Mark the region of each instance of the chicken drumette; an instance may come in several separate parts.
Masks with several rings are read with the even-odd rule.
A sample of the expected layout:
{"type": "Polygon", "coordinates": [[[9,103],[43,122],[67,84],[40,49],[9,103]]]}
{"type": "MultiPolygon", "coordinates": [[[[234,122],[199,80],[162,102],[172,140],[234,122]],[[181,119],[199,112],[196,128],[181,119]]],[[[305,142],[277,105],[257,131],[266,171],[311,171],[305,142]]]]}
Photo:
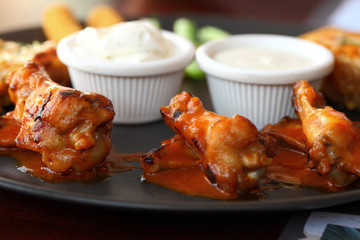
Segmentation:
{"type": "Polygon", "coordinates": [[[42,154],[42,160],[49,169],[55,172],[65,172],[71,169],[78,171],[85,171],[91,169],[105,159],[109,152],[111,147],[110,135],[112,128],[112,121],[115,114],[110,100],[96,93],[85,93],[66,87],[61,86],[51,80],[45,71],[35,63],[29,62],[9,76],[9,92],[11,100],[15,103],[14,118],[21,123],[21,128],[16,140],[17,146],[35,151],[42,154]]]}
{"type": "Polygon", "coordinates": [[[168,106],[161,108],[161,113],[164,121],[177,133],[194,149],[199,153],[203,171],[211,182],[215,183],[219,188],[227,192],[242,192],[250,190],[257,186],[259,180],[262,176],[264,172],[264,166],[270,163],[271,159],[266,156],[266,149],[259,141],[259,134],[255,126],[246,118],[236,115],[230,118],[213,113],[204,109],[200,100],[184,91],[173,98],[168,106]]]}
{"type": "Polygon", "coordinates": [[[341,186],[347,185],[354,181],[360,174],[360,142],[358,129],[353,124],[343,113],[335,110],[331,107],[325,106],[325,102],[321,94],[317,93],[306,81],[299,81],[293,86],[294,98],[294,103],[298,117],[300,118],[305,138],[306,149],[308,153],[308,164],[310,168],[316,169],[319,173],[323,175],[327,174],[334,184],[341,186]]]}

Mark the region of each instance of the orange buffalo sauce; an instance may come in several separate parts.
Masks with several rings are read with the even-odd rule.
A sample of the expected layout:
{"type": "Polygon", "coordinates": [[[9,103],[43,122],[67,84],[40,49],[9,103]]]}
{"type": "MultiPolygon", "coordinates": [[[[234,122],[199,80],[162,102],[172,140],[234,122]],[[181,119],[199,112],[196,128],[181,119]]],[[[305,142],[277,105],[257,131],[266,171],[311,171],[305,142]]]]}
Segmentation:
{"type": "Polygon", "coordinates": [[[41,159],[41,154],[29,150],[16,148],[8,149],[0,148],[0,155],[13,157],[17,162],[18,170],[28,173],[45,181],[52,182],[86,181],[99,181],[107,179],[110,175],[136,169],[135,165],[131,164],[131,161],[136,161],[140,158],[141,154],[137,153],[127,154],[122,154],[112,150],[103,163],[95,168],[85,172],[76,172],[71,169],[63,173],[57,173],[52,171],[45,166],[41,159]]]}
{"type": "MultiPolygon", "coordinates": [[[[300,151],[290,150],[292,149],[284,147],[279,149],[279,154],[273,158],[272,162],[267,168],[265,176],[258,189],[252,193],[239,195],[236,193],[227,193],[218,188],[207,179],[201,168],[200,164],[187,167],[181,167],[174,169],[162,171],[154,174],[148,174],[144,173],[143,178],[148,182],[156,184],[188,195],[227,200],[239,199],[244,200],[262,199],[261,192],[266,191],[272,188],[267,186],[267,181],[276,180],[280,183],[292,184],[295,186],[306,186],[324,189],[329,189],[329,182],[327,178],[323,176],[319,176],[314,170],[310,170],[306,165],[306,155],[300,151]]],[[[45,181],[54,182],[83,181],[102,180],[106,179],[109,175],[135,169],[136,167],[129,161],[138,161],[142,154],[140,153],[122,154],[112,150],[105,161],[99,166],[87,172],[81,173],[70,170],[64,173],[56,173],[51,171],[45,166],[41,160],[41,154],[29,150],[21,149],[15,147],[15,139],[20,127],[16,120],[0,119],[0,155],[12,157],[18,161],[18,169],[37,177],[45,181]]],[[[281,132],[298,138],[300,131],[290,127],[287,131],[284,127],[281,132]]],[[[193,162],[190,158],[183,161],[193,162]]],[[[281,184],[273,188],[278,188],[281,184]]],[[[172,157],[167,155],[166,158],[172,157]]]]}
{"type": "MultiPolygon", "coordinates": [[[[273,159],[271,164],[267,168],[265,175],[259,184],[259,188],[248,194],[247,198],[257,199],[261,200],[267,191],[279,188],[286,186],[287,188],[292,187],[296,189],[300,187],[316,189],[323,191],[334,191],[339,190],[332,186],[327,176],[321,176],[314,170],[308,168],[307,163],[307,158],[305,154],[305,145],[301,125],[298,119],[286,119],[278,124],[274,125],[267,129],[267,133],[272,134],[278,141],[277,149],[278,153],[273,159]]],[[[199,196],[221,199],[243,199],[244,193],[240,193],[240,197],[237,193],[227,193],[219,189],[207,179],[199,164],[199,166],[185,167],[162,171],[146,175],[147,169],[144,169],[144,179],[149,182],[163,186],[188,195],[199,196]]],[[[191,157],[188,155],[177,153],[180,150],[173,147],[174,152],[170,153],[175,156],[172,158],[170,154],[166,155],[163,161],[167,161],[171,162],[176,156],[191,157]]],[[[191,162],[191,158],[187,160],[181,160],[181,162],[191,162]]]]}
{"type": "Polygon", "coordinates": [[[11,147],[16,147],[16,145],[15,140],[20,130],[20,124],[15,120],[11,118],[0,118],[0,147],[10,148],[11,147]]]}
{"type": "Polygon", "coordinates": [[[234,193],[227,193],[219,189],[214,185],[210,183],[203,173],[200,166],[201,165],[187,168],[181,168],[159,172],[154,174],[143,174],[146,181],[171,189],[184,194],[195,196],[199,196],[211,198],[222,199],[233,199],[238,197],[238,194],[234,193]]]}
{"type": "Polygon", "coordinates": [[[329,180],[327,177],[321,176],[314,170],[307,168],[307,159],[304,153],[296,151],[289,149],[280,149],[278,155],[274,157],[272,163],[268,166],[265,174],[268,179],[274,179],[285,183],[304,186],[325,188],[329,188],[329,180]]]}
{"type": "Polygon", "coordinates": [[[45,181],[54,182],[83,181],[102,180],[106,179],[109,175],[135,169],[136,167],[129,162],[134,161],[138,161],[142,154],[138,153],[125,154],[116,152],[113,148],[103,163],[99,166],[89,171],[79,173],[71,169],[63,173],[57,173],[52,171],[45,166],[41,159],[42,158],[41,154],[30,150],[16,148],[15,140],[21,126],[13,119],[0,118],[0,156],[9,156],[17,160],[18,169],[21,171],[26,172],[45,181]]]}
{"type": "Polygon", "coordinates": [[[306,164],[307,160],[305,154],[288,149],[280,149],[278,155],[274,157],[272,162],[268,167],[262,183],[259,185],[259,189],[255,190],[251,193],[243,194],[240,196],[236,193],[227,193],[218,188],[208,180],[202,171],[200,165],[187,168],[181,168],[163,171],[153,174],[144,174],[144,179],[149,182],[155,184],[189,195],[196,196],[227,200],[238,199],[253,199],[261,200],[263,195],[267,191],[281,187],[285,182],[289,188],[292,184],[294,188],[299,186],[323,189],[329,189],[330,185],[327,177],[319,176],[316,171],[308,168],[306,164]],[[276,180],[278,182],[278,186],[274,185],[267,185],[267,183],[272,180],[276,180]]]}

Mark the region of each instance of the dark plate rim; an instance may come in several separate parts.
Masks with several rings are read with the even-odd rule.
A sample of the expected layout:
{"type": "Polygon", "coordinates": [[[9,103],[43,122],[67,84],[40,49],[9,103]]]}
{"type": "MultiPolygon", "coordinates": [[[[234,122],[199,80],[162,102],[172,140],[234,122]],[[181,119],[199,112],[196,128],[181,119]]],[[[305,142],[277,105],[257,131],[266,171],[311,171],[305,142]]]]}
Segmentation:
{"type": "Polygon", "coordinates": [[[208,201],[204,198],[207,201],[192,203],[194,202],[185,202],[181,204],[167,204],[147,203],[132,201],[133,202],[102,199],[95,197],[83,196],[80,194],[71,193],[64,191],[50,189],[43,187],[37,186],[0,177],[0,186],[5,188],[29,195],[36,196],[59,201],[102,207],[131,210],[155,211],[196,212],[243,212],[284,211],[305,210],[321,208],[352,202],[360,199],[360,189],[350,190],[341,192],[327,193],[314,196],[304,196],[293,199],[289,199],[285,198],[281,199],[261,201],[242,201],[220,200],[208,201]]]}

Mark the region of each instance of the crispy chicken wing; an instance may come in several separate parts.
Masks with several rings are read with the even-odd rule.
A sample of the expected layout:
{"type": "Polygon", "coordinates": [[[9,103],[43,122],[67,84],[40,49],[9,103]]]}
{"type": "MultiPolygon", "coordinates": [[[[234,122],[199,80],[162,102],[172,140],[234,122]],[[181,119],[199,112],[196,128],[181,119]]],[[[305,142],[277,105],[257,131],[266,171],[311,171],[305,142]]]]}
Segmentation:
{"type": "Polygon", "coordinates": [[[250,190],[257,186],[258,181],[262,176],[264,172],[264,166],[270,162],[270,158],[267,157],[265,147],[258,141],[258,132],[255,126],[247,119],[238,115],[231,118],[220,116],[204,109],[200,100],[184,91],[173,98],[168,106],[161,108],[161,113],[164,121],[176,132],[184,138],[186,142],[198,152],[201,158],[202,167],[209,180],[214,183],[221,189],[227,192],[241,192],[250,190]]]}
{"type": "Polygon", "coordinates": [[[297,114],[301,121],[308,155],[308,164],[310,168],[314,168],[321,174],[328,174],[333,183],[337,185],[347,185],[354,181],[360,173],[360,161],[359,154],[360,148],[359,133],[351,121],[346,117],[344,113],[339,112],[328,106],[324,106],[325,102],[321,94],[317,93],[306,81],[298,81],[294,86],[294,103],[297,114]]]}
{"type": "Polygon", "coordinates": [[[15,119],[21,123],[21,128],[16,140],[17,146],[35,151],[42,154],[42,160],[49,169],[55,172],[65,172],[70,169],[77,171],[85,171],[90,169],[106,158],[111,148],[110,134],[112,129],[112,121],[115,114],[110,100],[98,94],[92,93],[83,93],[74,89],[61,86],[51,80],[44,70],[34,63],[30,62],[9,76],[10,85],[9,90],[11,100],[16,104],[14,112],[15,119]]]}
{"type": "Polygon", "coordinates": [[[301,121],[297,118],[283,117],[279,123],[273,124],[269,124],[264,127],[261,131],[261,133],[264,143],[267,148],[272,149],[272,152],[276,152],[277,148],[284,147],[306,153],[306,148],[304,140],[304,136],[302,132],[302,128],[301,121]]]}
{"type": "Polygon", "coordinates": [[[142,156],[141,161],[141,166],[145,174],[152,174],[163,171],[167,170],[194,166],[199,165],[200,158],[197,152],[191,147],[190,147],[182,137],[176,134],[173,138],[163,141],[160,147],[152,150],[148,153],[142,156]]]}
{"type": "Polygon", "coordinates": [[[12,112],[4,116],[0,117],[0,148],[16,148],[16,138],[20,130],[20,123],[16,121],[13,117],[12,112]]]}

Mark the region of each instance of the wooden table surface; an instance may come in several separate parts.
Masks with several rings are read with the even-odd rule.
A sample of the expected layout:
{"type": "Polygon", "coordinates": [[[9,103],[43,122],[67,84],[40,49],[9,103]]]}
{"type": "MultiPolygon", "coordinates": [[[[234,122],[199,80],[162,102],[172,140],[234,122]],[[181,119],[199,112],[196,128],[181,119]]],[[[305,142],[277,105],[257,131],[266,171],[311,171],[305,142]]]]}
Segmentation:
{"type": "MultiPolygon", "coordinates": [[[[206,240],[217,239],[251,239],[255,240],[266,239],[278,239],[293,213],[307,214],[308,211],[293,212],[289,211],[274,211],[270,212],[221,214],[157,212],[112,209],[112,208],[84,205],[77,203],[60,201],[52,199],[40,198],[34,196],[0,188],[0,239],[87,239],[129,239],[133,240],[154,239],[173,239],[177,240],[192,239],[206,240]]],[[[331,207],[317,210],[355,214],[359,214],[360,201],[331,207]]]]}
{"type": "Polygon", "coordinates": [[[76,203],[62,202],[55,200],[40,198],[0,188],[0,239],[205,239],[266,239],[277,239],[281,233],[292,212],[284,212],[248,214],[183,214],[131,211],[123,211],[106,208],[81,205],[76,203]]]}

